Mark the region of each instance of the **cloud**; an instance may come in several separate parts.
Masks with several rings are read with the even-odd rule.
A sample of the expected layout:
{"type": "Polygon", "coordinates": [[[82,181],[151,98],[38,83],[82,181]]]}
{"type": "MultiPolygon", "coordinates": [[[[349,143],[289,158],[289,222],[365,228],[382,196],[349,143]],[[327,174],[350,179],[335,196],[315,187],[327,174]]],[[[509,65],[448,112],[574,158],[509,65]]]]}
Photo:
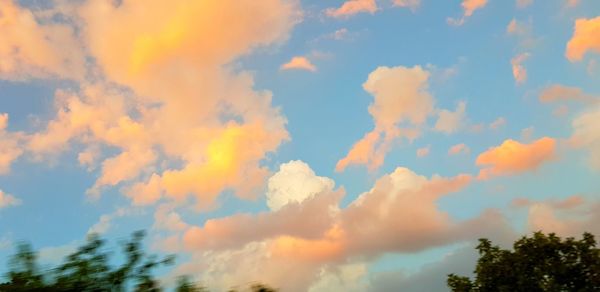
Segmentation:
{"type": "Polygon", "coordinates": [[[268,179],[268,189],[266,194],[267,202],[267,206],[272,210],[276,211],[289,204],[294,203],[301,203],[306,200],[311,198],[315,195],[324,192],[329,192],[333,190],[335,183],[331,179],[324,177],[316,176],[313,170],[305,163],[299,160],[295,160],[280,165],[280,170],[268,179]]]}
{"type": "Polygon", "coordinates": [[[22,155],[23,151],[20,146],[21,140],[24,138],[22,133],[12,133],[7,131],[8,122],[9,116],[5,113],[0,115],[0,175],[6,174],[10,172],[10,168],[12,163],[18,158],[22,155]]]}
{"type": "Polygon", "coordinates": [[[128,216],[134,213],[134,209],[124,208],[119,208],[112,213],[106,214],[101,215],[97,223],[89,228],[87,234],[103,234],[107,232],[111,228],[113,220],[123,217],[128,216]]]}
{"type": "Polygon", "coordinates": [[[491,123],[490,122],[489,128],[493,130],[496,130],[502,127],[507,123],[505,118],[503,117],[499,117],[491,123]]]}
{"type": "Polygon", "coordinates": [[[505,141],[499,146],[493,147],[482,153],[477,158],[476,165],[486,167],[479,172],[479,179],[487,179],[495,176],[516,174],[537,169],[546,162],[553,160],[556,156],[556,142],[553,138],[544,137],[529,144],[522,144],[516,141],[510,139],[505,141]]]}
{"type": "Polygon", "coordinates": [[[0,209],[9,207],[14,206],[20,205],[22,202],[22,201],[15,197],[0,190],[0,209]]]}
{"type": "Polygon", "coordinates": [[[421,0],[393,0],[393,2],[392,2],[394,6],[409,8],[413,12],[417,10],[421,3],[421,0]]]}
{"type": "Polygon", "coordinates": [[[598,123],[600,116],[600,105],[596,105],[576,116],[572,122],[573,133],[570,139],[572,145],[578,148],[583,148],[588,150],[590,156],[589,161],[590,165],[595,168],[600,168],[600,123],[598,123]]]}
{"type": "Polygon", "coordinates": [[[281,65],[280,69],[283,70],[304,70],[314,72],[318,71],[317,70],[316,66],[313,64],[311,62],[308,58],[301,56],[295,56],[288,62],[282,65],[281,65]]]}
{"type": "Polygon", "coordinates": [[[527,217],[527,226],[530,231],[542,231],[548,233],[552,232],[556,233],[560,236],[579,236],[584,232],[590,232],[596,234],[600,231],[596,223],[600,218],[600,202],[594,200],[590,201],[578,195],[574,195],[561,200],[557,200],[551,199],[539,201],[530,201],[523,207],[527,207],[528,212],[527,217]]]}
{"type": "Polygon", "coordinates": [[[557,84],[553,84],[543,89],[539,96],[539,100],[544,103],[558,102],[563,101],[579,101],[586,102],[591,101],[598,98],[594,96],[586,93],[581,89],[577,87],[573,87],[557,84]]]}
{"type": "Polygon", "coordinates": [[[567,44],[565,55],[569,61],[574,62],[581,61],[585,54],[589,52],[593,52],[600,53],[600,16],[588,19],[582,18],[576,20],[575,25],[574,32],[567,44]]]}
{"type": "MultiPolygon", "coordinates": [[[[237,214],[208,220],[201,226],[191,226],[184,230],[183,242],[186,250],[192,254],[192,260],[178,267],[177,273],[197,275],[215,287],[229,287],[234,283],[242,283],[259,278],[280,289],[296,291],[329,287],[332,282],[343,282],[350,290],[357,286],[345,280],[350,279],[361,287],[363,279],[362,264],[390,252],[410,253],[445,244],[470,240],[483,235],[508,233],[507,224],[500,214],[494,211],[487,211],[476,217],[465,221],[454,220],[450,215],[438,208],[438,200],[461,190],[471,182],[469,174],[446,178],[435,175],[429,178],[417,174],[406,168],[399,167],[391,173],[380,177],[369,191],[361,194],[346,207],[342,207],[343,190],[332,190],[332,186],[299,202],[291,202],[281,208],[254,214],[237,214]]],[[[290,179],[291,190],[303,191],[293,178],[278,175],[287,172],[291,166],[301,168],[303,176],[309,173],[310,181],[317,182],[318,177],[304,163],[293,161],[281,167],[276,180],[281,181],[290,179]]]]}
{"type": "Polygon", "coordinates": [[[33,78],[45,78],[52,77],[74,79],[81,79],[85,74],[85,61],[83,52],[77,49],[79,44],[73,28],[65,24],[37,15],[32,11],[21,7],[13,0],[0,0],[0,78],[10,80],[23,80],[33,78]],[[41,26],[40,21],[48,23],[41,26]]]}
{"type": "Polygon", "coordinates": [[[470,148],[466,145],[463,143],[459,144],[457,144],[451,147],[450,148],[448,151],[448,155],[469,154],[467,153],[470,153],[470,148]]]}
{"type": "Polygon", "coordinates": [[[346,18],[354,15],[359,13],[363,13],[368,12],[366,13],[374,14],[378,9],[377,4],[375,0],[349,0],[344,2],[341,7],[337,8],[329,8],[325,10],[326,15],[330,17],[339,18],[346,18]]]}
{"type": "Polygon", "coordinates": [[[533,4],[534,0],[516,0],[516,4],[519,9],[522,9],[527,7],[533,4]]]}
{"type": "Polygon", "coordinates": [[[430,145],[427,146],[422,148],[417,149],[416,153],[417,157],[422,158],[428,156],[430,152],[430,145]]]}
{"type": "Polygon", "coordinates": [[[255,90],[253,75],[230,64],[260,47],[277,46],[287,39],[292,28],[301,20],[302,13],[297,0],[238,1],[200,2],[192,4],[179,0],[167,3],[157,0],[146,1],[142,4],[134,1],[122,1],[118,5],[110,1],[64,2],[33,10],[3,0],[0,29],[0,78],[26,80],[32,78],[69,79],[78,85],[67,89],[59,87],[54,96],[55,114],[41,129],[30,133],[14,133],[2,130],[0,139],[17,141],[18,148],[5,143],[0,144],[0,167],[5,173],[10,163],[20,155],[27,155],[38,161],[48,160],[75,145],[84,149],[77,155],[81,164],[89,170],[99,169],[97,181],[87,193],[97,196],[106,188],[119,187],[138,204],[151,204],[164,197],[180,202],[193,195],[199,207],[210,206],[218,194],[229,189],[242,198],[254,198],[263,188],[269,172],[260,162],[289,138],[285,118],[277,107],[271,106],[272,94],[265,90],[255,90]],[[20,148],[23,153],[9,152],[20,148]]]}
{"type": "Polygon", "coordinates": [[[342,171],[348,166],[354,164],[367,164],[370,169],[376,169],[382,164],[386,154],[389,150],[393,141],[397,138],[402,137],[413,139],[420,134],[419,128],[434,111],[434,98],[428,90],[429,72],[420,66],[408,67],[400,66],[396,67],[379,67],[369,74],[367,81],[363,84],[363,88],[374,97],[374,101],[369,107],[369,112],[373,118],[376,127],[356,143],[344,158],[339,161],[336,166],[336,171],[342,171]],[[398,127],[403,123],[408,124],[408,128],[398,127]]]}
{"type": "Polygon", "coordinates": [[[461,128],[464,124],[465,115],[466,107],[466,102],[462,101],[458,103],[456,110],[452,112],[448,110],[441,110],[438,114],[438,119],[434,127],[435,130],[448,134],[454,133],[461,128]]]}
{"type": "Polygon", "coordinates": [[[527,75],[527,71],[525,67],[522,63],[526,61],[530,56],[530,54],[528,53],[523,53],[518,55],[511,59],[512,70],[513,76],[518,86],[526,82],[528,76],[527,75]]]}
{"type": "Polygon", "coordinates": [[[448,18],[447,21],[449,24],[458,26],[463,25],[467,18],[468,18],[472,16],[475,11],[484,7],[487,5],[487,0],[463,0],[461,4],[461,5],[463,9],[463,16],[460,18],[448,18]]]}

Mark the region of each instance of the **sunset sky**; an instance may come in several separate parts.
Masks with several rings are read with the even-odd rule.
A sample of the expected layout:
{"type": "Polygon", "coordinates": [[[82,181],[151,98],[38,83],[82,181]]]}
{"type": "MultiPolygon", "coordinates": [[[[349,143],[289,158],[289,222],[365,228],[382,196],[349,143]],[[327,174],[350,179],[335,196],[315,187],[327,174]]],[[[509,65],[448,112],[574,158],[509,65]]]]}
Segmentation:
{"type": "Polygon", "coordinates": [[[216,291],[257,280],[286,291],[443,291],[448,273],[468,274],[474,269],[477,238],[486,237],[505,246],[521,236],[539,230],[577,237],[585,230],[600,235],[600,0],[47,0],[0,0],[0,273],[4,273],[15,244],[26,239],[40,252],[42,264],[53,265],[83,242],[87,234],[98,233],[115,243],[135,230],[147,229],[147,247],[155,254],[177,254],[177,265],[158,275],[168,288],[177,275],[188,274],[216,291]]]}

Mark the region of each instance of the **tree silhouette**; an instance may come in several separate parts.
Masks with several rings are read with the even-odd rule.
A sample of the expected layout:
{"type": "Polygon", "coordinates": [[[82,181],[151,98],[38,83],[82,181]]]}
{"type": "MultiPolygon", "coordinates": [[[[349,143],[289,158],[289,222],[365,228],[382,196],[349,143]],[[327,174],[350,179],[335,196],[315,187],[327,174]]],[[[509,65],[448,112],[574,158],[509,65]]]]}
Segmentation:
{"type": "Polygon", "coordinates": [[[535,232],[532,237],[524,237],[515,242],[512,251],[502,249],[486,239],[481,239],[477,249],[480,255],[475,271],[476,276],[474,280],[452,274],[448,276],[447,283],[451,290],[457,292],[486,291],[528,291],[532,292],[541,291],[600,291],[600,251],[597,247],[593,234],[585,233],[580,241],[570,237],[564,240],[552,233],[546,235],[540,232],[535,232]]]}
{"type": "MultiPolygon", "coordinates": [[[[159,281],[153,277],[153,271],[160,266],[174,264],[174,256],[168,256],[161,258],[154,255],[149,255],[144,252],[142,242],[145,234],[142,230],[133,233],[130,239],[122,244],[123,262],[120,266],[113,267],[109,264],[110,254],[104,247],[106,242],[97,235],[88,236],[86,243],[64,259],[63,263],[45,272],[40,269],[37,263],[37,255],[29,244],[24,243],[18,244],[16,253],[9,262],[9,271],[5,276],[7,281],[0,284],[0,292],[17,291],[63,292],[72,291],[109,292],[132,291],[141,292],[162,291],[159,281]]],[[[203,292],[208,291],[203,287],[191,282],[188,277],[180,277],[175,288],[176,292],[203,292]]],[[[262,284],[253,284],[249,290],[256,292],[270,292],[277,291],[262,284]]]]}

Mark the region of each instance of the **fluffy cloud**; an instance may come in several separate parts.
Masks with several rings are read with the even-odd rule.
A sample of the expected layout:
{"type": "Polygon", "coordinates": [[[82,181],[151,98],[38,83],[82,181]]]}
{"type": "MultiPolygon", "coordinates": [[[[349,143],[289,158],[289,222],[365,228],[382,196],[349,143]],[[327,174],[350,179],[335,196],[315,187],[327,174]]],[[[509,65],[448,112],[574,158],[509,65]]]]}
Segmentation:
{"type": "Polygon", "coordinates": [[[229,287],[233,284],[259,279],[282,289],[294,291],[318,291],[319,287],[330,287],[332,282],[341,283],[351,291],[355,288],[347,279],[353,279],[354,285],[363,281],[362,262],[390,252],[413,252],[449,243],[473,239],[479,236],[489,236],[489,230],[493,229],[495,235],[509,232],[505,220],[496,212],[488,211],[477,217],[464,221],[455,220],[437,206],[438,200],[464,188],[472,180],[468,174],[449,178],[435,176],[428,178],[401,167],[377,180],[370,190],[360,195],[346,207],[341,206],[342,190],[332,191],[332,182],[319,193],[308,196],[312,191],[300,188],[296,179],[289,175],[290,167],[302,169],[301,175],[317,185],[330,180],[316,176],[304,163],[293,161],[283,165],[275,176],[279,187],[284,188],[284,181],[289,180],[290,192],[304,192],[305,200],[290,203],[278,209],[256,214],[239,214],[207,220],[202,226],[192,226],[185,229],[183,240],[186,250],[192,253],[193,260],[179,267],[177,272],[195,275],[217,287],[229,287]],[[285,274],[294,276],[284,278],[285,274]]]}
{"type": "MultiPolygon", "coordinates": [[[[98,196],[104,188],[119,186],[138,204],[150,204],[165,196],[180,202],[192,194],[200,206],[208,206],[220,192],[229,188],[242,198],[252,198],[262,190],[269,172],[261,163],[268,153],[275,151],[289,136],[285,128],[286,120],[271,103],[271,92],[255,90],[253,76],[228,64],[259,47],[276,45],[287,39],[290,30],[301,18],[298,0],[239,1],[199,2],[190,5],[185,1],[166,2],[154,0],[141,3],[126,0],[117,4],[110,1],[62,2],[53,7],[31,10],[3,0],[0,27],[0,77],[11,79],[42,78],[66,78],[78,82],[77,90],[58,89],[55,96],[56,115],[39,131],[26,134],[21,145],[34,159],[41,160],[65,150],[75,143],[85,148],[79,155],[80,163],[91,170],[99,169],[98,179],[88,192],[98,196]],[[65,17],[70,21],[55,21],[65,17]]],[[[17,155],[2,148],[0,152],[0,167],[5,169],[17,155]]]]}
{"type": "Polygon", "coordinates": [[[79,48],[79,43],[75,36],[75,32],[73,28],[67,25],[52,21],[48,19],[42,19],[31,11],[20,7],[12,0],[0,0],[0,78],[11,80],[22,80],[32,78],[42,78],[53,77],[75,79],[80,79],[85,73],[84,53],[79,48]],[[38,24],[41,19],[50,23],[43,25],[38,24]]]}
{"type": "Polygon", "coordinates": [[[448,134],[454,133],[462,127],[464,123],[466,107],[466,102],[462,101],[457,105],[457,109],[453,112],[448,110],[441,110],[438,114],[438,119],[435,125],[435,130],[448,134]]]}
{"type": "Polygon", "coordinates": [[[300,203],[311,198],[315,195],[324,192],[332,191],[335,184],[331,179],[324,177],[317,176],[314,172],[306,163],[297,160],[286,163],[280,165],[280,170],[268,179],[268,190],[266,196],[267,200],[267,204],[271,210],[278,210],[291,203],[300,203]]]}
{"type": "Polygon", "coordinates": [[[324,11],[328,16],[338,18],[350,17],[351,16],[359,13],[363,13],[367,12],[373,14],[378,10],[377,4],[375,0],[348,0],[342,4],[339,8],[330,8],[324,11]]]}
{"type": "Polygon", "coordinates": [[[568,60],[572,62],[580,61],[587,52],[593,52],[600,53],[600,15],[599,17],[588,19],[582,18],[576,20],[574,32],[570,40],[568,41],[565,54],[568,60]]]}
{"type": "Polygon", "coordinates": [[[555,148],[556,142],[553,138],[544,137],[529,144],[522,144],[517,141],[511,140],[506,140],[499,146],[493,147],[482,153],[477,157],[476,164],[479,166],[488,166],[479,172],[479,179],[487,179],[493,176],[514,174],[537,169],[543,164],[556,158],[555,148]]]}
{"type": "Polygon", "coordinates": [[[587,149],[590,153],[590,157],[589,161],[592,166],[596,168],[600,168],[600,123],[598,122],[600,119],[600,106],[596,105],[590,109],[580,114],[573,120],[572,125],[574,131],[570,139],[572,144],[576,147],[587,149]]]}
{"type": "Polygon", "coordinates": [[[584,92],[580,88],[561,85],[559,84],[555,84],[546,87],[542,91],[539,96],[539,100],[544,103],[556,102],[563,101],[571,101],[569,100],[577,101],[581,101],[585,102],[593,100],[597,98],[593,96],[584,92]]]}
{"type": "Polygon", "coordinates": [[[369,107],[369,112],[373,118],[375,125],[374,130],[368,133],[354,145],[347,155],[337,163],[336,170],[343,171],[349,164],[367,164],[371,170],[379,167],[383,162],[385,155],[389,150],[394,139],[401,137],[413,139],[420,134],[418,129],[434,111],[434,99],[428,90],[429,72],[418,65],[411,68],[399,66],[397,67],[380,67],[370,73],[367,81],[363,84],[363,88],[374,97],[374,101],[369,107]],[[408,124],[408,128],[398,127],[403,123],[408,124]]]}
{"type": "Polygon", "coordinates": [[[475,11],[484,7],[487,5],[487,0],[463,0],[461,4],[461,5],[463,9],[463,15],[462,17],[458,19],[454,18],[448,18],[447,21],[450,24],[459,26],[463,24],[466,20],[468,18],[472,16],[472,15],[475,11]]]}
{"type": "Polygon", "coordinates": [[[308,58],[301,56],[295,56],[288,62],[282,65],[281,65],[280,69],[283,70],[303,70],[315,72],[317,69],[315,65],[311,63],[311,62],[308,58]]]}
{"type": "Polygon", "coordinates": [[[0,190],[0,209],[13,206],[20,205],[22,201],[17,198],[0,190]]]}
{"type": "Polygon", "coordinates": [[[511,63],[513,76],[517,84],[520,85],[526,82],[528,76],[527,75],[527,71],[523,63],[530,57],[530,53],[523,53],[518,55],[511,59],[511,63]]]}

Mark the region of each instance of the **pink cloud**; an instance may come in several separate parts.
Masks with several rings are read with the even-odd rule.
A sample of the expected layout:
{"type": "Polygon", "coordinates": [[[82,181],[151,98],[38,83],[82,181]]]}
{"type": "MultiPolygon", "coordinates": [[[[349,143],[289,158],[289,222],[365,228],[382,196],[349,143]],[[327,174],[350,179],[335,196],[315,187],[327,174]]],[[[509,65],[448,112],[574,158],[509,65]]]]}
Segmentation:
{"type": "Polygon", "coordinates": [[[344,2],[341,7],[337,8],[328,8],[325,12],[328,16],[338,18],[349,17],[359,13],[369,13],[374,14],[378,9],[377,4],[375,0],[349,0],[344,2]]]}

